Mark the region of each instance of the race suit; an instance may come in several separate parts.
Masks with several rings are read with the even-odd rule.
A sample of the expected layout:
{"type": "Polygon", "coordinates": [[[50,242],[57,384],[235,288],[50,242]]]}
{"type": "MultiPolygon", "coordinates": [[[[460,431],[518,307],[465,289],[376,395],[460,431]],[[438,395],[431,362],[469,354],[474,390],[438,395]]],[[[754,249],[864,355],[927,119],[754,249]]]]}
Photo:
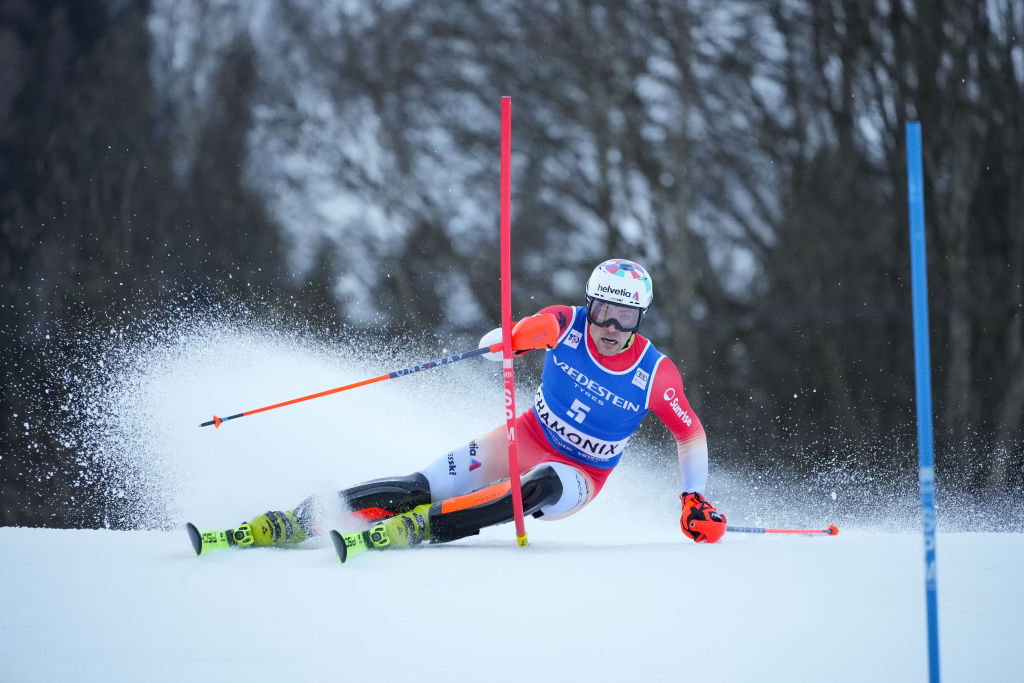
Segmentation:
{"type": "MultiPolygon", "coordinates": [[[[539,312],[557,317],[560,335],[556,346],[546,351],[541,384],[535,395],[533,406],[515,419],[520,472],[525,473],[545,463],[552,467],[561,481],[560,499],[545,505],[537,516],[550,520],[572,514],[594,499],[623,455],[627,443],[648,412],[655,412],[676,439],[682,491],[704,493],[708,469],[708,453],[704,428],[687,401],[678,368],[645,337],[636,333],[625,350],[613,356],[600,355],[590,335],[586,307],[550,306],[539,312]]],[[[468,496],[510,476],[505,425],[443,456],[419,472],[427,478],[432,503],[466,495],[468,503],[479,504],[478,497],[468,496]]]]}

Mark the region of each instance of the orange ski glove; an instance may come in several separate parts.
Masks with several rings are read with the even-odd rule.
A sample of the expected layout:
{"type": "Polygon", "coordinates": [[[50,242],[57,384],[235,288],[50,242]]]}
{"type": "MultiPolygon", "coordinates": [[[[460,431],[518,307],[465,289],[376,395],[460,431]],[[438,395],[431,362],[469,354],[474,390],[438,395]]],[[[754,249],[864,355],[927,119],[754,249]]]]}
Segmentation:
{"type": "Polygon", "coordinates": [[[713,543],[719,540],[725,534],[727,523],[725,515],[720,514],[713,505],[706,501],[703,495],[699,493],[684,493],[680,496],[682,504],[682,514],[680,520],[681,531],[695,541],[713,543]]]}

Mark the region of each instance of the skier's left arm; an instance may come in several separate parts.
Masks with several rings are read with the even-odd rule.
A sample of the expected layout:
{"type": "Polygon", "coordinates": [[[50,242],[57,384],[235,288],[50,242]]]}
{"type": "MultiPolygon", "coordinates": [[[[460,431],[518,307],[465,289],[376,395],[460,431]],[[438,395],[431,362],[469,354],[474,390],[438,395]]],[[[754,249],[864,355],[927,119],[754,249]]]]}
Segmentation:
{"type": "Polygon", "coordinates": [[[682,515],[680,521],[682,532],[696,542],[715,542],[725,533],[726,520],[704,496],[708,473],[708,449],[705,431],[699,419],[691,407],[684,393],[682,379],[675,364],[667,358],[663,358],[654,372],[650,407],[672,433],[676,440],[678,462],[682,486],[682,515]]]}

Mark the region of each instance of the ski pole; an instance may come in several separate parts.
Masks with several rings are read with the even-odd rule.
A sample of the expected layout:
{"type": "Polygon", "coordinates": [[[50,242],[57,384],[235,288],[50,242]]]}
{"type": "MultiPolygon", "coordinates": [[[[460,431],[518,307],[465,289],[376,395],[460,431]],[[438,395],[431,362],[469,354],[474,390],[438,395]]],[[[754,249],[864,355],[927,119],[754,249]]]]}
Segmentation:
{"type": "MultiPolygon", "coordinates": [[[[501,352],[503,347],[502,341],[490,345],[395,371],[375,377],[313,394],[221,418],[215,415],[212,420],[201,423],[200,427],[214,425],[216,429],[224,422],[329,395],[437,367],[447,365],[469,358],[493,352],[501,352]]],[[[559,335],[558,321],[551,315],[535,315],[523,319],[516,324],[512,331],[512,346],[515,351],[528,351],[546,347],[554,347],[559,335]]]]}
{"type": "Polygon", "coordinates": [[[816,534],[834,536],[838,534],[838,529],[834,524],[825,529],[792,529],[770,528],[732,526],[727,524],[726,531],[731,532],[768,534],[816,534]]]}

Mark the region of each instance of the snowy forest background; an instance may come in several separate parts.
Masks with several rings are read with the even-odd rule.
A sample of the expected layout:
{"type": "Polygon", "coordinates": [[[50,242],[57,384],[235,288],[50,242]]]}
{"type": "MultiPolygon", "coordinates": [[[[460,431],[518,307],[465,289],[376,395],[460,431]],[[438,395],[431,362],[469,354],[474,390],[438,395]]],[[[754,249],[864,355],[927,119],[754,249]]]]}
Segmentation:
{"type": "Polygon", "coordinates": [[[0,524],[96,526],[105,515],[102,477],[81,477],[93,464],[70,433],[94,417],[72,397],[112,369],[96,360],[125,340],[173,334],[175,322],[211,314],[266,320],[333,345],[371,338],[436,350],[469,348],[498,321],[498,156],[500,96],[513,97],[513,314],[526,315],[549,303],[579,304],[589,269],[609,256],[638,259],[655,277],[656,299],[644,331],[680,365],[691,401],[709,431],[713,460],[778,473],[848,459],[859,469],[915,475],[914,387],[903,128],[908,119],[923,124],[937,467],[940,479],[987,500],[1020,498],[1024,472],[1024,2],[887,0],[563,0],[321,2],[310,0],[0,0],[0,342],[2,346],[0,524]]]}

